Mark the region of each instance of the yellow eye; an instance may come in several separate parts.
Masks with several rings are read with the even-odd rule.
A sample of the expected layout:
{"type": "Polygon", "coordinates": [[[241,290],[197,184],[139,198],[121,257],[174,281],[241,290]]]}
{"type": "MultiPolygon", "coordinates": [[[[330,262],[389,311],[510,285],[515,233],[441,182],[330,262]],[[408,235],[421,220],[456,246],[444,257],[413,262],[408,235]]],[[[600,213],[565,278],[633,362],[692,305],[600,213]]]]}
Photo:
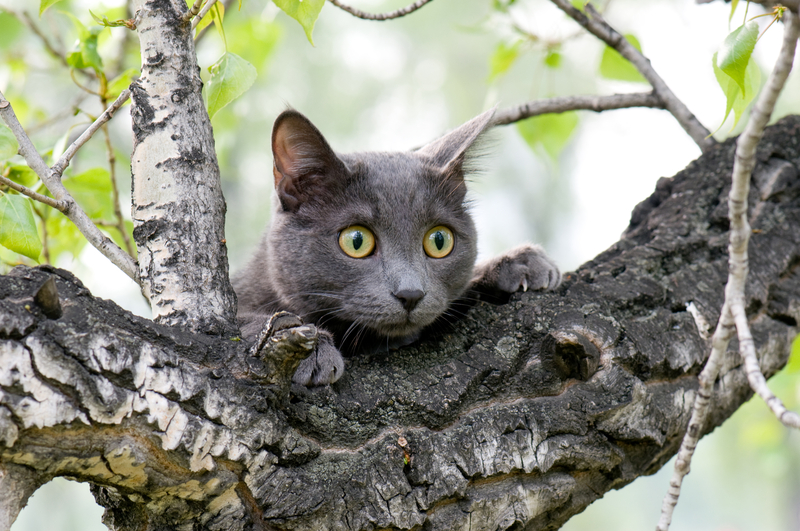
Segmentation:
{"type": "Polygon", "coordinates": [[[437,226],[427,232],[423,240],[423,246],[427,255],[433,258],[442,258],[450,254],[454,246],[454,236],[451,230],[443,226],[437,226]]]}
{"type": "Polygon", "coordinates": [[[349,256],[355,258],[363,258],[371,254],[375,247],[375,239],[373,233],[368,229],[362,226],[357,225],[348,227],[340,232],[339,237],[339,244],[342,250],[349,256]]]}

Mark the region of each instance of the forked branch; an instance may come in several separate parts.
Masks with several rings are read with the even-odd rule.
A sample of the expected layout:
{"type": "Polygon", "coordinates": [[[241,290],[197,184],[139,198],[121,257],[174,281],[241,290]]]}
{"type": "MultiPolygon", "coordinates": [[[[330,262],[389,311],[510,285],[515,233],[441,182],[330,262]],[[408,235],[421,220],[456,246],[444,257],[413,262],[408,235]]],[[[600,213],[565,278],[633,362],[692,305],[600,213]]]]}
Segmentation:
{"type": "MultiPolygon", "coordinates": [[[[59,209],[72,221],[89,242],[133,280],[139,283],[138,268],[134,259],[100,231],[63,185],[60,178],[61,173],[49,168],[22,127],[9,101],[4,96],[0,91],[0,117],[14,134],[20,146],[19,151],[30,167],[38,176],[57,201],[61,202],[64,206],[63,210],[59,209]]],[[[66,159],[64,166],[69,163],[66,159]]]]}
{"type": "Polygon", "coordinates": [[[577,9],[567,0],[550,0],[558,7],[588,31],[617,51],[626,59],[631,62],[652,86],[655,92],[664,102],[664,106],[674,117],[700,148],[704,153],[716,144],[716,140],[710,137],[710,133],[677,97],[653,68],[648,59],[632,45],[618,32],[611,27],[589,3],[585,6],[586,14],[577,9]]]}
{"type": "Polygon", "coordinates": [[[786,11],[783,44],[777,61],[737,143],[728,204],[731,229],[729,237],[729,274],[725,292],[725,300],[713,339],[711,355],[700,377],[700,386],[694,404],[691,420],[681,445],[668,492],[664,499],[657,531],[667,531],[679,496],[683,478],[688,474],[693,453],[702,431],[709,408],[713,385],[734,332],[738,333],[740,352],[745,364],[747,378],[751,388],[763,398],[782,423],[790,427],[800,427],[800,417],[795,413],[787,410],[782,403],[769,389],[756,357],[755,348],[745,309],[745,283],[748,272],[748,244],[751,232],[747,217],[748,198],[752,171],[755,165],[756,148],[773,111],[777,98],[784,86],[792,65],[800,30],[800,23],[796,14],[786,11]]]}

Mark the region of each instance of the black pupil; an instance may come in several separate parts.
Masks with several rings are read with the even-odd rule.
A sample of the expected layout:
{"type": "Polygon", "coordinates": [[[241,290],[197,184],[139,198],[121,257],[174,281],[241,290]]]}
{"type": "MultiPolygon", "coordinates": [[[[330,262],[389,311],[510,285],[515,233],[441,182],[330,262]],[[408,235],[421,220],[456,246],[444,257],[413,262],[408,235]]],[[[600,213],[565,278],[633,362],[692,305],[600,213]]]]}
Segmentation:
{"type": "Polygon", "coordinates": [[[355,250],[359,250],[363,243],[363,234],[359,231],[354,231],[352,235],[352,239],[353,247],[355,250]]]}
{"type": "Polygon", "coordinates": [[[437,231],[434,235],[434,242],[438,250],[442,250],[444,246],[445,242],[445,238],[443,233],[441,232],[443,231],[437,231]]]}

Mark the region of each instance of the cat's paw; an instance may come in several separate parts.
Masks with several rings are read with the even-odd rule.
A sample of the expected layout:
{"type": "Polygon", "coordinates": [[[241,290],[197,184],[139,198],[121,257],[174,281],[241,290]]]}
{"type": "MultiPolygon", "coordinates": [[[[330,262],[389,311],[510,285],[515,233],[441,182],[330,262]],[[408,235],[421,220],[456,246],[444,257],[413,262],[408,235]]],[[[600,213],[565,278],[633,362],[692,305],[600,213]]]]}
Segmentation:
{"type": "Polygon", "coordinates": [[[492,259],[476,267],[476,277],[473,281],[478,288],[506,293],[531,290],[553,290],[561,283],[561,274],[558,267],[539,245],[523,244],[509,251],[503,255],[492,259]]]}
{"type": "Polygon", "coordinates": [[[318,338],[317,345],[311,355],[300,363],[292,379],[294,383],[306,386],[319,386],[331,384],[338,380],[344,372],[344,361],[340,351],[335,347],[333,336],[325,330],[318,329],[318,338]]]}

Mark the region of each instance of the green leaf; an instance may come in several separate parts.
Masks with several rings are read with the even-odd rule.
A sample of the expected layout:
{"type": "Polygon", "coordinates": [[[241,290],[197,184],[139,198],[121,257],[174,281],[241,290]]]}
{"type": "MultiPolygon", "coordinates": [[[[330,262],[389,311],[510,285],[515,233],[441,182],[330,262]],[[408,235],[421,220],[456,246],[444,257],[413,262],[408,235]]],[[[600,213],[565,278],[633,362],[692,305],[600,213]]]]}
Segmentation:
{"type": "Polygon", "coordinates": [[[209,68],[211,77],[204,87],[204,94],[208,111],[209,117],[213,117],[218,111],[240,96],[251,87],[257,76],[256,69],[249,63],[237,55],[227,51],[220,60],[209,68]]]}
{"type": "Polygon", "coordinates": [[[113,195],[109,172],[103,168],[94,168],[77,175],[69,177],[63,180],[63,184],[90,218],[97,220],[111,221],[115,219],[115,211],[113,203],[113,195]]]}
{"type": "Polygon", "coordinates": [[[490,82],[509,69],[519,55],[520,50],[523,40],[519,40],[509,45],[503,42],[499,43],[490,59],[490,72],[488,80],[490,82]]]}
{"type": "Polygon", "coordinates": [[[795,337],[795,338],[792,344],[791,351],[789,359],[787,363],[786,370],[789,374],[794,374],[800,372],[800,335],[795,337]]]}
{"type": "MultiPolygon", "coordinates": [[[[607,45],[603,53],[599,69],[600,75],[608,79],[647,83],[646,79],[640,73],[629,61],[620,55],[617,51],[607,45]]],[[[637,50],[641,52],[641,46],[637,38],[630,34],[624,36],[637,50]]]]}
{"type": "Polygon", "coordinates": [[[219,34],[223,42],[225,48],[227,51],[227,41],[224,30],[223,24],[225,9],[223,2],[216,2],[210,11],[213,20],[219,34]]]}
{"type": "Polygon", "coordinates": [[[45,224],[47,234],[48,250],[51,262],[55,263],[60,255],[68,251],[73,257],[77,257],[87,242],[85,238],[71,221],[59,211],[50,209],[45,224]]]}
{"type": "Polygon", "coordinates": [[[35,185],[38,180],[38,176],[29,166],[22,164],[19,165],[10,165],[8,168],[8,178],[13,181],[26,187],[31,188],[35,185]]]}
{"type": "Polygon", "coordinates": [[[571,0],[571,3],[573,7],[581,11],[585,11],[585,5],[590,2],[587,0],[571,0]]]}
{"type": "Polygon", "coordinates": [[[559,114],[547,114],[530,118],[517,122],[517,129],[528,145],[536,152],[542,149],[554,160],[556,160],[577,126],[579,118],[576,112],[570,111],[559,114]]]}
{"type": "Polygon", "coordinates": [[[547,54],[544,59],[544,64],[550,68],[556,69],[560,67],[562,59],[562,56],[559,51],[555,49],[550,49],[552,50],[548,50],[547,54]]]}
{"type": "Polygon", "coordinates": [[[288,15],[298,21],[303,28],[310,43],[313,45],[312,33],[315,23],[326,0],[274,0],[275,4],[288,15]]]}
{"type": "Polygon", "coordinates": [[[729,16],[729,19],[728,23],[730,24],[730,23],[735,12],[738,6],[739,0],[732,0],[731,3],[731,8],[729,16]]]}
{"type": "Polygon", "coordinates": [[[9,128],[0,122],[0,161],[6,160],[17,154],[19,150],[19,145],[17,139],[9,128]]]}
{"type": "Polygon", "coordinates": [[[123,26],[131,28],[131,22],[121,19],[113,21],[109,20],[107,16],[105,15],[101,18],[96,15],[89,9],[89,13],[98,25],[106,27],[121,27],[123,26]]]}
{"type": "Polygon", "coordinates": [[[32,206],[29,198],[14,194],[3,194],[0,198],[0,244],[13,251],[36,260],[42,252],[42,244],[39,238],[34,217],[32,206]]]}
{"type": "Polygon", "coordinates": [[[41,0],[40,3],[39,16],[41,17],[44,11],[61,0],[41,0]]]}
{"type": "Polygon", "coordinates": [[[109,82],[106,91],[106,98],[110,100],[117,98],[121,92],[128,88],[134,79],[140,75],[140,70],[136,68],[130,68],[121,73],[121,74],[109,82]]]}
{"type": "Polygon", "coordinates": [[[726,97],[726,109],[725,114],[720,126],[724,123],[733,109],[735,118],[731,129],[735,128],[747,107],[752,101],[756,95],[760,87],[761,75],[760,69],[755,61],[750,61],[745,71],[744,81],[747,88],[746,92],[743,94],[737,83],[717,66],[717,55],[716,52],[712,58],[712,64],[717,81],[726,97]]]}
{"type": "Polygon", "coordinates": [[[90,30],[76,17],[70,13],[64,12],[72,21],[78,32],[78,39],[72,51],[69,52],[66,58],[68,65],[74,68],[81,69],[91,67],[98,71],[102,70],[102,61],[97,50],[98,40],[98,35],[104,29],[100,27],[94,27],[90,30]]]}
{"type": "Polygon", "coordinates": [[[732,79],[736,82],[743,94],[746,95],[745,77],[745,73],[758,37],[758,26],[756,22],[752,21],[738,28],[729,34],[725,39],[719,52],[716,56],[716,63],[719,68],[732,79]]]}

